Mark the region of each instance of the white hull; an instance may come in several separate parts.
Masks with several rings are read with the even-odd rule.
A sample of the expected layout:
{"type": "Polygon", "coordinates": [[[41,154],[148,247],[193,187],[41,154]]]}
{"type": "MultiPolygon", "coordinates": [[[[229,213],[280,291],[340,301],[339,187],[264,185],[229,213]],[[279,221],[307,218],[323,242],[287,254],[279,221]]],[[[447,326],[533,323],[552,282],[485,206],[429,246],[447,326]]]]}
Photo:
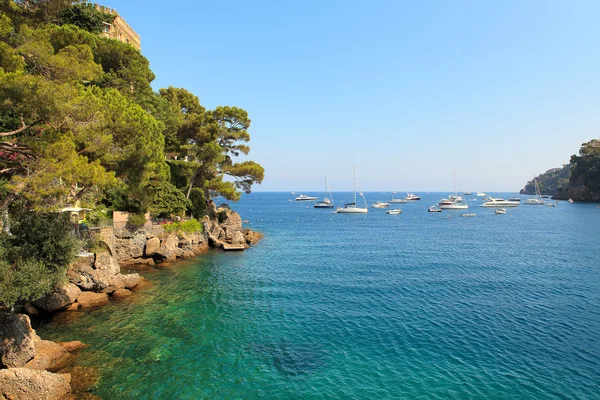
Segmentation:
{"type": "Polygon", "coordinates": [[[401,199],[393,199],[388,202],[390,203],[407,203],[407,200],[401,199]]]}
{"type": "Polygon", "coordinates": [[[536,199],[528,199],[525,203],[525,204],[530,205],[543,205],[545,204],[544,201],[536,199]]]}
{"type": "Polygon", "coordinates": [[[520,202],[515,202],[505,201],[503,202],[487,202],[483,204],[479,205],[482,207],[516,207],[520,206],[520,202]]]}
{"type": "Polygon", "coordinates": [[[402,210],[398,209],[393,209],[391,210],[387,210],[386,213],[389,214],[395,215],[397,214],[401,214],[402,212],[402,210]]]}
{"type": "Polygon", "coordinates": [[[443,204],[438,207],[443,210],[464,210],[468,209],[468,205],[464,204],[443,204]]]}
{"type": "Polygon", "coordinates": [[[353,214],[364,213],[368,213],[368,208],[348,207],[346,207],[344,208],[341,207],[337,209],[337,213],[348,213],[353,214]]]}
{"type": "Polygon", "coordinates": [[[305,196],[301,196],[295,199],[297,201],[315,201],[319,198],[317,197],[305,196]]]}

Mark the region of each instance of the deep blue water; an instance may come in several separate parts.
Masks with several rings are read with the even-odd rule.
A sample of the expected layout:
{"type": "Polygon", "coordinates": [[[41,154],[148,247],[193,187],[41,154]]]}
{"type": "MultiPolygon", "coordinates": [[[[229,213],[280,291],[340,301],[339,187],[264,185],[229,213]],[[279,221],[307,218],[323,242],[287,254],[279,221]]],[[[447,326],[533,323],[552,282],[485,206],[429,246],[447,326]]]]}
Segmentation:
{"type": "MultiPolygon", "coordinates": [[[[233,206],[252,227],[267,236],[260,244],[243,253],[212,252],[174,267],[142,272],[154,285],[130,299],[94,311],[71,314],[68,325],[61,316],[38,330],[43,337],[59,340],[81,340],[91,345],[79,356],[78,365],[101,367],[101,378],[92,392],[105,399],[188,399],[211,398],[238,399],[595,399],[600,398],[600,211],[595,204],[561,203],[556,207],[522,205],[501,216],[478,206],[480,199],[468,197],[476,218],[463,218],[460,211],[426,212],[443,195],[433,193],[416,202],[400,205],[403,215],[386,215],[385,210],[371,209],[367,215],[332,214],[330,210],[312,209],[312,203],[293,202],[289,193],[254,193],[233,206]]],[[[366,193],[369,203],[392,198],[391,193],[366,193]]],[[[351,201],[351,194],[333,193],[337,203],[351,201]]]]}

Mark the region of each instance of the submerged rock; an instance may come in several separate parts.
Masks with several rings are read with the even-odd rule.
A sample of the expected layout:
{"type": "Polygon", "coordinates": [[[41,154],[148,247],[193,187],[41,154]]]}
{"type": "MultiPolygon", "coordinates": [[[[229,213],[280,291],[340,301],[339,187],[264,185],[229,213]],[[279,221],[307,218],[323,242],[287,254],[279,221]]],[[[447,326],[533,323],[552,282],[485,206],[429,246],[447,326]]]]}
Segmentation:
{"type": "Polygon", "coordinates": [[[0,399],[21,400],[55,400],[64,399],[70,392],[70,374],[57,374],[45,371],[34,370],[25,368],[12,368],[10,369],[0,370],[0,399]]]}
{"type": "Polygon", "coordinates": [[[108,295],[105,293],[82,292],[78,299],[78,303],[80,304],[81,308],[90,308],[99,306],[107,304],[109,301],[108,295]]]}
{"type": "Polygon", "coordinates": [[[15,368],[24,366],[30,360],[34,357],[35,353],[34,337],[35,333],[31,327],[30,319],[27,315],[21,314],[0,313],[0,367],[9,368],[15,368]]]}
{"type": "Polygon", "coordinates": [[[26,364],[25,368],[37,370],[46,370],[52,372],[57,371],[63,368],[72,360],[72,356],[64,347],[57,343],[50,341],[41,339],[35,335],[35,357],[26,364]]]}

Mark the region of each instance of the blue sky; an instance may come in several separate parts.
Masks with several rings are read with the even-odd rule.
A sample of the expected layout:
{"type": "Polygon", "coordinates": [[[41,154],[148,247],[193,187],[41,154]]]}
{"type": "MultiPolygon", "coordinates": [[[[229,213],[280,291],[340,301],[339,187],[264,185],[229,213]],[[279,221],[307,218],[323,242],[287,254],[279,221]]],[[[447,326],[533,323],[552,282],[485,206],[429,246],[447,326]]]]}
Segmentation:
{"type": "Polygon", "coordinates": [[[142,37],[142,50],[156,75],[155,89],[170,86],[184,87],[197,95],[206,108],[229,104],[247,109],[252,120],[249,158],[265,166],[266,180],[254,190],[321,191],[325,173],[334,192],[352,189],[352,164],[356,164],[363,190],[450,191],[453,187],[452,169],[456,169],[459,185],[463,190],[516,191],[535,175],[568,162],[582,143],[598,137],[600,98],[600,23],[600,2],[594,1],[371,1],[246,1],[204,2],[185,0],[169,3],[155,1],[107,0],[106,5],[115,8],[142,37]]]}

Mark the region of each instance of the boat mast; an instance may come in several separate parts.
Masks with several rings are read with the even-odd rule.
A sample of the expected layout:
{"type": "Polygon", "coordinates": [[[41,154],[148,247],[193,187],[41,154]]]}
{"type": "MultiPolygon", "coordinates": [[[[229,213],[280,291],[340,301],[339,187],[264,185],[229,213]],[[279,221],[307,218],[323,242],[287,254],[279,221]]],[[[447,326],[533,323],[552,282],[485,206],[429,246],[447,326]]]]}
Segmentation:
{"type": "Polygon", "coordinates": [[[353,177],[354,183],[353,181],[354,187],[354,207],[357,207],[356,200],[356,178],[355,169],[355,165],[353,165],[353,177]]]}
{"type": "Polygon", "coordinates": [[[453,169],[454,181],[455,196],[455,200],[456,202],[457,193],[456,176],[455,169],[453,169]]]}

